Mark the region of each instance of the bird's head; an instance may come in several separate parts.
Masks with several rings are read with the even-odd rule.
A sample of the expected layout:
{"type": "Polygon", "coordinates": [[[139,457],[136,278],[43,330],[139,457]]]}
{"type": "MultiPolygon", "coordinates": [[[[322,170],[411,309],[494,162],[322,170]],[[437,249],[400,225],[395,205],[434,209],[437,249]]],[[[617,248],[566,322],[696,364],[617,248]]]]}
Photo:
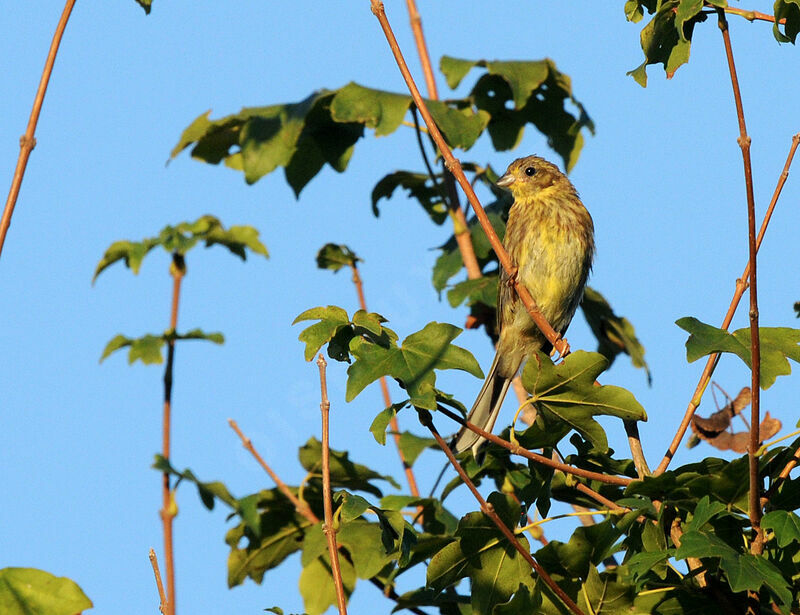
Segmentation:
{"type": "Polygon", "coordinates": [[[557,166],[540,157],[532,155],[512,161],[505,174],[497,181],[497,185],[510,191],[515,198],[519,195],[531,195],[562,182],[570,182],[557,166]]]}

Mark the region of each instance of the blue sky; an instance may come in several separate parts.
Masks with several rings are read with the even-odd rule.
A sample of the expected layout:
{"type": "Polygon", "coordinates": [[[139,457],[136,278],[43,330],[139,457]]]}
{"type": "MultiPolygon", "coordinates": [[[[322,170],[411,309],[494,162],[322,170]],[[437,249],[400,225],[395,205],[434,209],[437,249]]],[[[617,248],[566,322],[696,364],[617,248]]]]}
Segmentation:
{"type": "MultiPolygon", "coordinates": [[[[319,431],[317,367],[304,361],[293,317],[311,306],[335,304],[354,311],[356,298],[348,275],[317,271],[313,257],[325,242],[346,243],[365,259],[362,269],[369,309],[382,313],[402,337],[437,319],[462,326],[466,312],[439,300],[430,283],[431,267],[450,229],[431,225],[417,205],[398,196],[382,203],[379,219],[371,214],[369,196],[375,182],[395,169],[422,170],[412,131],[361,139],[346,174],[325,169],[296,200],[279,171],[248,187],[239,173],[191,160],[187,153],[164,165],[183,128],[208,108],[216,118],[249,106],[299,101],[316,89],[356,83],[399,92],[405,88],[368,2],[156,2],[150,17],[131,1],[78,3],[68,25],[41,117],[33,151],[0,266],[0,326],[2,413],[0,452],[5,498],[0,510],[0,566],[34,566],[77,581],[102,613],[156,611],[156,594],[146,550],[161,547],[159,474],[148,468],[160,446],[161,367],[128,366],[122,354],[97,365],[104,344],[116,334],[160,333],[168,326],[170,282],[167,253],[153,252],[137,277],[117,264],[91,285],[94,266],[112,240],[150,236],[166,225],[212,213],[226,224],[254,224],[271,253],[269,261],[254,257],[243,264],[218,248],[190,253],[178,327],[223,331],[226,345],[182,344],[176,356],[172,461],[206,479],[221,479],[239,496],[272,486],[225,423],[235,417],[285,482],[300,482],[297,448],[319,431]]],[[[721,39],[713,20],[696,28],[691,60],[668,82],[659,67],[650,67],[647,90],[624,74],[640,63],[639,26],[625,22],[621,3],[442,3],[419,1],[432,58],[554,59],[597,126],[571,176],[596,224],[598,255],[590,283],[636,326],[653,374],[653,385],[621,358],[601,380],[631,389],[651,417],[640,429],[651,466],[658,463],[692,394],[703,365],[685,361],[685,333],[672,323],[686,314],[718,326],[746,261],[746,212],[738,130],[721,39]]],[[[767,24],[730,17],[731,31],[750,136],[758,219],[763,215],[799,123],[800,71],[795,47],[776,43],[767,24]]],[[[273,605],[302,612],[297,586],[298,557],[266,576],[263,584],[226,588],[225,511],[206,512],[192,488],[181,488],[176,531],[178,609],[189,612],[258,612],[273,605]]],[[[9,182],[61,2],[17,3],[4,16],[0,51],[4,96],[0,98],[0,166],[9,182]]],[[[800,182],[791,174],[760,254],[760,315],[764,326],[798,326],[791,305],[800,298],[797,279],[800,182]]],[[[380,448],[366,429],[382,404],[377,386],[345,405],[343,366],[330,366],[329,383],[333,411],[332,445],[401,479],[393,450],[380,448]]],[[[461,158],[503,168],[516,157],[534,152],[558,159],[530,127],[517,151],[494,153],[485,137],[461,158]]],[[[796,380],[782,378],[763,395],[762,407],[783,421],[785,434],[796,422],[796,380]]],[[[389,2],[386,9],[413,71],[420,75],[403,2],[389,2]]],[[[737,358],[724,358],[714,379],[733,394],[750,378],[737,358]]],[[[444,375],[441,386],[469,403],[481,384],[468,374],[444,375]]],[[[484,333],[471,331],[457,338],[487,369],[492,352],[484,333]]],[[[366,613],[385,608],[377,591],[365,584],[357,590],[351,612],[366,613]]],[[[573,348],[594,348],[594,340],[580,315],[567,334],[573,348]]],[[[422,490],[430,487],[440,457],[423,454],[422,490]]],[[[621,424],[608,422],[611,445],[626,450],[621,424]]],[[[711,449],[680,449],[678,463],[696,459],[711,449]]],[[[550,539],[572,527],[565,522],[545,528],[550,539]]],[[[455,512],[475,509],[467,498],[455,499],[455,512]]],[[[742,7],[770,12],[771,3],[761,1],[742,7]]],[[[746,309],[740,309],[733,328],[746,326],[746,309]]],[[[700,411],[714,410],[709,396],[700,411]]],[[[409,415],[402,424],[418,431],[409,415]]],[[[442,432],[453,428],[438,418],[442,432]]]]}

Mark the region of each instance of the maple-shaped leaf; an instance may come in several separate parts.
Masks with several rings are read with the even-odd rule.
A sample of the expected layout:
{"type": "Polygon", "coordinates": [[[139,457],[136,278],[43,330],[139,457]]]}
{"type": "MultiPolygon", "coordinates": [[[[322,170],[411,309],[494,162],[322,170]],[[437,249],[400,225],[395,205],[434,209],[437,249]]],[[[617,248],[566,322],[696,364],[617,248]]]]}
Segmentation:
{"type": "Polygon", "coordinates": [[[350,351],[357,359],[348,369],[348,378],[346,390],[346,400],[351,401],[369,384],[382,376],[390,376],[401,381],[407,392],[413,405],[431,410],[436,410],[435,369],[460,369],[481,378],[483,374],[478,363],[469,351],[450,343],[461,333],[461,329],[446,323],[431,322],[419,331],[408,336],[399,347],[393,344],[386,348],[362,338],[354,338],[350,345],[350,351]]]}
{"type": "MultiPolygon", "coordinates": [[[[691,334],[686,343],[687,361],[692,362],[704,356],[720,352],[732,353],[741,358],[747,366],[751,367],[750,331],[749,327],[736,330],[732,333],[704,323],[693,317],[684,317],[675,322],[678,326],[691,334]]],[[[760,327],[759,332],[761,357],[760,370],[762,389],[768,389],[780,375],[787,375],[792,373],[788,358],[800,363],[800,330],[786,327],[760,327]]]]}
{"type": "Polygon", "coordinates": [[[599,415],[615,416],[624,420],[647,420],[646,411],[629,391],[612,385],[595,386],[595,379],[608,367],[608,360],[598,353],[577,351],[567,356],[562,364],[554,365],[549,356],[539,352],[528,360],[522,372],[522,383],[531,395],[530,401],[542,412],[558,419],[578,432],[599,451],[607,451],[608,445],[605,432],[593,417],[599,415]]]}

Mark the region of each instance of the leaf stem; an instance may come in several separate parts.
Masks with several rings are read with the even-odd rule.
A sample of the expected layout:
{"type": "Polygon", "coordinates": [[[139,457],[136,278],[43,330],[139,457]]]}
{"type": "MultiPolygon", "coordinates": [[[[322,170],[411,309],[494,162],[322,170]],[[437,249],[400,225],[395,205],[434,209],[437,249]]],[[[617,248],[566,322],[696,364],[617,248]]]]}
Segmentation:
{"type": "MultiPolygon", "coordinates": [[[[720,354],[712,354],[708,358],[700,379],[680,425],[669,447],[654,474],[657,476],[663,473],[668,467],[675,454],[696,410],[699,406],[704,392],[708,385],[720,358],[720,354]]],[[[756,249],[759,249],[778,200],[788,176],[790,167],[797,149],[800,144],[800,132],[792,137],[792,143],[787,158],[761,225],[756,242],[756,249]]],[[[747,281],[750,271],[750,265],[749,260],[740,278],[736,280],[735,291],[721,326],[724,331],[728,329],[741,299],[747,287],[747,281]]]]}
{"type": "Polygon", "coordinates": [[[168,604],[160,572],[156,555],[152,547],[149,551],[149,557],[154,574],[160,602],[159,606],[159,610],[162,615],[167,615],[167,604],[168,604]]]}
{"type": "Polygon", "coordinates": [[[320,354],[316,363],[319,369],[321,396],[320,408],[322,417],[322,448],[321,453],[323,494],[324,523],[322,528],[327,540],[331,569],[337,596],[337,604],[340,615],[346,615],[347,611],[346,602],[340,567],[338,547],[336,539],[336,530],[333,523],[332,501],[330,477],[329,442],[329,424],[330,404],[327,391],[326,369],[327,363],[322,354],[320,354]]]}
{"type": "Polygon", "coordinates": [[[484,499],[457,460],[447,444],[434,426],[430,412],[426,410],[417,408],[418,416],[421,423],[428,428],[434,438],[454,468],[480,505],[482,512],[489,517],[509,542],[523,557],[541,579],[575,615],[584,615],[582,610],[578,606],[566,593],[562,588],[557,585],[526,548],[522,546],[512,530],[508,528],[495,511],[493,506],[484,499]]]}
{"type": "Polygon", "coordinates": [[[501,265],[513,281],[518,296],[536,324],[562,357],[569,353],[568,342],[554,330],[541,313],[526,287],[518,281],[515,272],[515,267],[493,228],[470,183],[463,172],[460,162],[455,158],[434,121],[411,75],[385,13],[383,2],[379,0],[370,0],[372,12],[378,19],[397,64],[408,87],[409,91],[445,161],[445,167],[452,173],[464,192],[474,211],[496,254],[501,265]]]}
{"type": "Polygon", "coordinates": [[[36,144],[34,135],[56,57],[65,29],[76,0],[67,0],[54,34],[36,94],[25,133],[20,139],[20,151],[8,195],[0,222],[0,254],[1,254],[19,193],[29,157],[36,144]]]}

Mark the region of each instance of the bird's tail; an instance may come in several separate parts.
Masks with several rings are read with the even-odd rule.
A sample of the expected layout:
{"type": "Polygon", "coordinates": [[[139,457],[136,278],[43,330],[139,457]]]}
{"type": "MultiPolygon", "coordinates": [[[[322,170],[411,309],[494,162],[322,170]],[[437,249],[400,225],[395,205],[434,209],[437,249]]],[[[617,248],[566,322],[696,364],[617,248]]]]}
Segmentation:
{"type": "MultiPolygon", "coordinates": [[[[499,366],[501,353],[497,353],[482,388],[479,393],[474,404],[467,417],[467,421],[487,431],[491,431],[496,421],[512,378],[500,374],[499,366]]],[[[463,426],[454,439],[451,447],[455,452],[459,453],[471,448],[476,456],[485,439],[474,432],[463,426]]]]}

